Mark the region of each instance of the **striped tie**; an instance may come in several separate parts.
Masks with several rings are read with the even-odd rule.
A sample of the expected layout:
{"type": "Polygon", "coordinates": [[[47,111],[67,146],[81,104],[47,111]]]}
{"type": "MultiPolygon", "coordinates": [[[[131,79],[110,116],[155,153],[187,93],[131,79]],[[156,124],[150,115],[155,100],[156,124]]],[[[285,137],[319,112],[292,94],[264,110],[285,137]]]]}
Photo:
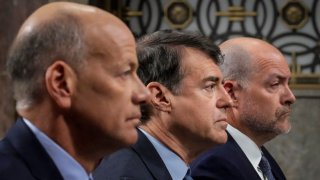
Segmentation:
{"type": "Polygon", "coordinates": [[[270,164],[269,163],[266,157],[262,154],[262,156],[261,160],[259,164],[259,167],[265,177],[269,180],[275,180],[275,179],[272,173],[270,164]]]}

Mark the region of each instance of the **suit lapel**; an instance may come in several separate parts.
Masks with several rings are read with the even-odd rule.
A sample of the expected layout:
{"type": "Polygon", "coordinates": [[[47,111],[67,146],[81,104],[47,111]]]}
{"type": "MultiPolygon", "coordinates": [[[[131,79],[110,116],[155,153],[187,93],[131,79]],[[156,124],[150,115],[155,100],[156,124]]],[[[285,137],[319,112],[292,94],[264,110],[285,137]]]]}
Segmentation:
{"type": "Polygon", "coordinates": [[[133,150],[137,153],[145,164],[147,168],[154,178],[157,179],[161,180],[166,179],[172,179],[171,176],[166,167],[160,156],[152,144],[143,133],[138,130],[138,136],[139,134],[138,142],[134,145],[132,146],[133,150]]]}
{"type": "Polygon", "coordinates": [[[262,147],[261,149],[264,154],[268,160],[270,164],[272,171],[272,172],[274,176],[277,180],[284,180],[286,179],[284,174],[281,169],[277,163],[271,155],[267,150],[265,147],[262,147]]]}
{"type": "Polygon", "coordinates": [[[239,160],[234,160],[240,163],[241,161],[241,165],[240,166],[243,171],[243,175],[244,173],[249,179],[249,176],[251,180],[253,178],[259,180],[260,180],[260,176],[258,174],[255,169],[255,166],[254,168],[245,154],[237,143],[229,133],[227,133],[228,135],[228,142],[233,146],[237,153],[236,153],[239,160]]]}
{"type": "Polygon", "coordinates": [[[29,168],[32,174],[39,179],[58,180],[63,179],[54,163],[32,132],[22,120],[18,119],[15,125],[11,129],[8,133],[7,137],[9,141],[13,146],[22,159],[29,168]]]}

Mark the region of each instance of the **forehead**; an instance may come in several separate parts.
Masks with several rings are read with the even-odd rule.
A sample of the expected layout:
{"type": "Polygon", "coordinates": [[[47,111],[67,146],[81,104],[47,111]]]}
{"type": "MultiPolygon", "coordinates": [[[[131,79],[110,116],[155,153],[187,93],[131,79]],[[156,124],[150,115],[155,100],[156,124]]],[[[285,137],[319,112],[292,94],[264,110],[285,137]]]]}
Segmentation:
{"type": "Polygon", "coordinates": [[[133,36],[126,26],[118,22],[111,23],[97,22],[95,25],[86,29],[86,39],[90,55],[99,57],[105,57],[108,59],[108,63],[122,64],[121,60],[125,60],[136,61],[136,46],[135,41],[133,36]]]}
{"type": "Polygon", "coordinates": [[[193,48],[185,48],[182,52],[182,58],[181,62],[185,76],[186,77],[191,75],[194,76],[201,77],[205,78],[209,76],[213,76],[217,77],[221,79],[222,78],[222,74],[220,69],[218,65],[213,61],[213,59],[206,54],[200,51],[193,48]]]}
{"type": "Polygon", "coordinates": [[[266,53],[265,56],[257,56],[256,60],[254,64],[255,69],[256,69],[255,74],[259,77],[264,78],[262,77],[276,76],[280,76],[284,78],[290,78],[291,74],[289,67],[284,57],[281,53],[277,52],[269,52],[271,53],[266,53]]]}

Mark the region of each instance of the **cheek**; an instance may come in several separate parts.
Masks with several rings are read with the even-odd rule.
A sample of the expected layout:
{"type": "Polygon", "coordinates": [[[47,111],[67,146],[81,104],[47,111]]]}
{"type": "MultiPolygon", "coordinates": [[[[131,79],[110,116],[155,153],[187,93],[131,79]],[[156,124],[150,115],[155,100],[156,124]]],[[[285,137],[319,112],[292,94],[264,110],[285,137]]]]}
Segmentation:
{"type": "Polygon", "coordinates": [[[222,110],[218,109],[213,103],[208,102],[207,101],[206,106],[199,107],[201,106],[195,108],[199,111],[197,113],[193,113],[193,117],[198,121],[194,122],[196,127],[197,127],[198,132],[200,129],[204,132],[202,133],[211,133],[211,131],[216,131],[218,128],[220,131],[221,127],[215,122],[218,120],[227,116],[223,114],[222,110]]]}
{"type": "Polygon", "coordinates": [[[242,103],[241,108],[242,106],[242,111],[247,113],[248,114],[255,114],[256,116],[260,114],[260,115],[265,116],[265,115],[270,116],[270,115],[274,116],[275,111],[274,102],[271,100],[275,97],[269,96],[265,95],[267,94],[259,93],[249,93],[243,100],[242,98],[242,103]]]}
{"type": "Polygon", "coordinates": [[[263,116],[265,108],[263,103],[258,101],[257,103],[256,99],[254,99],[255,97],[248,97],[247,99],[243,99],[241,103],[239,105],[238,110],[241,121],[242,120],[255,118],[253,119],[257,119],[259,116],[263,116]]]}
{"type": "MultiPolygon", "coordinates": [[[[89,121],[96,124],[101,129],[105,131],[111,131],[119,129],[118,126],[125,120],[124,116],[128,115],[128,109],[130,97],[127,92],[124,92],[123,89],[117,88],[117,86],[113,86],[104,84],[97,85],[93,80],[92,84],[84,84],[79,90],[76,98],[74,104],[78,107],[76,107],[78,111],[85,115],[89,121]]],[[[112,84],[112,82],[109,83],[112,84]]]]}

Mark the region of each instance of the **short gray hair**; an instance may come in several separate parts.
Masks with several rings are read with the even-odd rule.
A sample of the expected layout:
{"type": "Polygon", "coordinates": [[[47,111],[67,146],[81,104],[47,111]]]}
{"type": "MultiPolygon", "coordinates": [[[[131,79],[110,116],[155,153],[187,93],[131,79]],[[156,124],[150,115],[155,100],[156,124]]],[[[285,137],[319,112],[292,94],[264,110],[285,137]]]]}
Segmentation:
{"type": "Polygon", "coordinates": [[[83,32],[78,18],[68,13],[62,12],[59,16],[51,20],[39,24],[30,32],[28,34],[18,35],[15,40],[9,52],[7,63],[7,69],[9,76],[12,81],[13,85],[15,99],[18,101],[33,103],[42,99],[45,93],[45,88],[43,82],[46,70],[54,61],[59,60],[65,61],[68,64],[77,72],[77,70],[83,63],[86,56],[86,47],[83,32]]]}
{"type": "Polygon", "coordinates": [[[223,74],[225,80],[233,80],[238,82],[242,87],[246,87],[248,83],[250,74],[253,70],[252,65],[251,56],[248,51],[247,51],[242,47],[238,45],[233,45],[225,48],[221,48],[222,51],[224,55],[224,62],[220,67],[223,74]]]}

